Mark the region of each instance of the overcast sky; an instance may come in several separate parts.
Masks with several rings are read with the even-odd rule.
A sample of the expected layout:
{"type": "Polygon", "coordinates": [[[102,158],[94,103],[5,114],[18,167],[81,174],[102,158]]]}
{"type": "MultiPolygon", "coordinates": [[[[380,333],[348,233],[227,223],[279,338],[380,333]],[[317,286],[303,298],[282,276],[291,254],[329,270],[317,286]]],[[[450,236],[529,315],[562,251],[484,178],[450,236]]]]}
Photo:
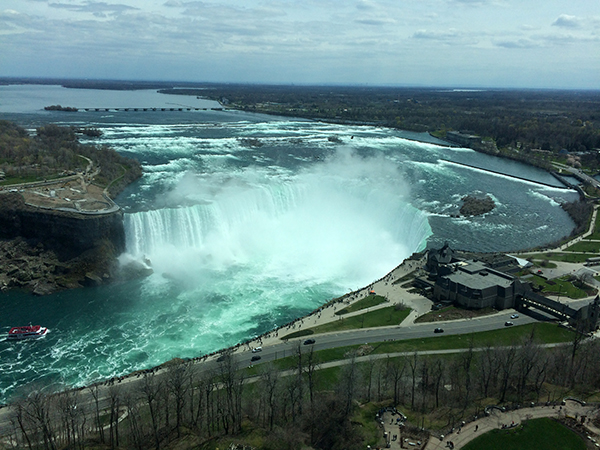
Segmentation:
{"type": "Polygon", "coordinates": [[[215,0],[197,1],[175,0],[0,0],[0,76],[15,76],[271,83],[400,85],[415,86],[570,88],[600,89],[600,0],[246,0],[215,0]]]}

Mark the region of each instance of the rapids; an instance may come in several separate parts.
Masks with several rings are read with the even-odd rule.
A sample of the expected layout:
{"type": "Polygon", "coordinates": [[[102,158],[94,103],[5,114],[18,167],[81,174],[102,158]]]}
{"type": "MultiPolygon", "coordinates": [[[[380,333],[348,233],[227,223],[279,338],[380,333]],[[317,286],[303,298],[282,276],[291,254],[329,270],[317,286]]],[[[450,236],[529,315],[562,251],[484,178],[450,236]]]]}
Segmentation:
{"type": "MultiPolygon", "coordinates": [[[[0,400],[5,401],[26,383],[79,385],[157,365],[175,357],[195,357],[240,342],[297,318],[334,297],[363,286],[387,273],[415,251],[449,242],[455,248],[478,251],[508,251],[551,243],[570,233],[574,225],[559,203],[576,199],[576,192],[562,189],[549,174],[530,167],[462,149],[438,145],[428,136],[375,127],[337,125],[229,111],[167,112],[81,112],[71,116],[34,110],[8,114],[4,104],[0,116],[32,128],[47,121],[99,127],[104,135],[93,143],[110,145],[123,154],[141,160],[145,175],[116,198],[125,211],[127,250],[121,260],[148,260],[155,272],[145,279],[95,288],[64,292],[41,299],[14,292],[1,294],[2,331],[31,322],[49,327],[50,335],[35,342],[0,342],[0,400]],[[463,195],[489,194],[498,206],[484,217],[456,218],[463,195]],[[531,180],[525,181],[490,172],[486,169],[531,180]],[[482,170],[451,163],[473,164],[482,170]]],[[[60,103],[55,90],[34,89],[41,106],[60,103]]],[[[164,96],[147,92],[146,104],[165,102],[164,96]]],[[[77,92],[69,91],[70,106],[79,106],[77,92]]],[[[86,92],[85,103],[103,94],[86,92]]]]}

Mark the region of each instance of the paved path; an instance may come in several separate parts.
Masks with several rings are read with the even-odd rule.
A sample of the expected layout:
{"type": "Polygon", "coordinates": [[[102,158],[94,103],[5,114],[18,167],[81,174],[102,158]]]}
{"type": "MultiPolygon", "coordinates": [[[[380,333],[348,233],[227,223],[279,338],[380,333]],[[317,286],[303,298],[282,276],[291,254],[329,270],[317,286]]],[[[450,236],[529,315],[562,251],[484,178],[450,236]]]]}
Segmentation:
{"type": "MultiPolygon", "coordinates": [[[[597,405],[581,406],[578,402],[567,400],[564,406],[548,406],[526,407],[516,410],[502,412],[497,409],[493,409],[490,413],[490,415],[466,424],[454,432],[446,436],[431,436],[427,444],[424,448],[427,450],[439,450],[449,448],[448,442],[452,442],[455,449],[459,449],[475,438],[485,433],[494,429],[500,429],[504,426],[518,425],[524,421],[530,419],[545,417],[552,417],[556,418],[568,416],[570,417],[581,418],[581,416],[592,417],[599,411],[597,405]]],[[[585,425],[591,436],[600,436],[600,430],[596,427],[587,419],[585,425]]],[[[396,448],[400,448],[399,444],[396,448]]]]}

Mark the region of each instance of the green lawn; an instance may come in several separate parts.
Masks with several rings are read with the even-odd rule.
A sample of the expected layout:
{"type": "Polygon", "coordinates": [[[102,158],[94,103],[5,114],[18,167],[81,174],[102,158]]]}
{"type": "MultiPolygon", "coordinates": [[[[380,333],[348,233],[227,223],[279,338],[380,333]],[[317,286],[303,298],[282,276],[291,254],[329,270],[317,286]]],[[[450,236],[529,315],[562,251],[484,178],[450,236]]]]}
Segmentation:
{"type": "Polygon", "coordinates": [[[340,310],[335,313],[337,315],[342,315],[369,308],[375,306],[388,301],[385,297],[378,295],[370,295],[360,300],[347,307],[340,310]]]}
{"type": "MultiPolygon", "coordinates": [[[[516,344],[529,337],[533,333],[535,341],[540,344],[547,344],[573,341],[573,332],[553,323],[534,323],[504,328],[490,331],[457,335],[438,335],[434,336],[432,327],[432,337],[397,341],[389,341],[369,344],[373,349],[370,354],[379,354],[433,350],[459,349],[472,347],[484,347],[488,345],[497,346],[507,346],[516,344]]],[[[317,351],[316,356],[319,363],[341,360],[347,358],[361,346],[349,346],[317,351]]],[[[293,356],[276,361],[276,366],[281,369],[294,368],[296,360],[293,356]]]]}
{"type": "Polygon", "coordinates": [[[596,218],[596,220],[593,233],[588,237],[585,239],[593,239],[600,240],[600,214],[598,214],[596,218]]]}
{"type": "Polygon", "coordinates": [[[575,252],[579,252],[590,253],[592,254],[586,256],[589,257],[597,256],[598,253],[600,253],[600,242],[583,240],[574,244],[566,249],[566,251],[575,252]]]}
{"type": "Polygon", "coordinates": [[[549,449],[572,450],[582,450],[586,449],[586,442],[578,435],[565,426],[549,418],[541,418],[539,419],[529,420],[522,425],[510,430],[493,430],[478,437],[463,447],[466,450],[545,450],[549,449]]]}
{"type": "MultiPolygon", "coordinates": [[[[355,329],[387,326],[398,325],[408,316],[411,310],[408,308],[396,310],[396,305],[379,309],[370,312],[347,318],[342,317],[338,320],[305,330],[302,330],[302,335],[315,334],[339,331],[355,329]],[[310,330],[313,333],[306,333],[310,330]]],[[[295,337],[299,337],[298,332],[284,337],[283,339],[295,337]]]]}
{"type": "Polygon", "coordinates": [[[553,279],[551,284],[547,280],[535,274],[530,280],[542,287],[543,292],[547,293],[558,294],[574,299],[584,298],[590,295],[585,291],[575,286],[569,281],[563,278],[553,279]]]}
{"type": "Polygon", "coordinates": [[[533,259],[546,259],[554,261],[570,262],[575,263],[583,263],[592,255],[580,253],[574,253],[546,252],[548,253],[543,253],[531,255],[529,256],[533,259]]]}

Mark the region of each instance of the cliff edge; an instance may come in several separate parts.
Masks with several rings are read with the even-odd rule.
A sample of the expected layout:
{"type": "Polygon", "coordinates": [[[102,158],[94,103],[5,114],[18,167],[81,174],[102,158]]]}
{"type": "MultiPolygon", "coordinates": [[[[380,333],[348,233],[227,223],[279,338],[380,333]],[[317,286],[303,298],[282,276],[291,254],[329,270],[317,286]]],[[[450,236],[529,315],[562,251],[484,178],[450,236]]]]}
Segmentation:
{"type": "Polygon", "coordinates": [[[125,237],[122,212],[119,208],[101,213],[87,213],[39,207],[26,202],[23,192],[0,192],[0,289],[20,288],[38,295],[44,295],[61,290],[99,284],[112,280],[116,274],[118,264],[116,258],[125,248],[125,237]]]}

